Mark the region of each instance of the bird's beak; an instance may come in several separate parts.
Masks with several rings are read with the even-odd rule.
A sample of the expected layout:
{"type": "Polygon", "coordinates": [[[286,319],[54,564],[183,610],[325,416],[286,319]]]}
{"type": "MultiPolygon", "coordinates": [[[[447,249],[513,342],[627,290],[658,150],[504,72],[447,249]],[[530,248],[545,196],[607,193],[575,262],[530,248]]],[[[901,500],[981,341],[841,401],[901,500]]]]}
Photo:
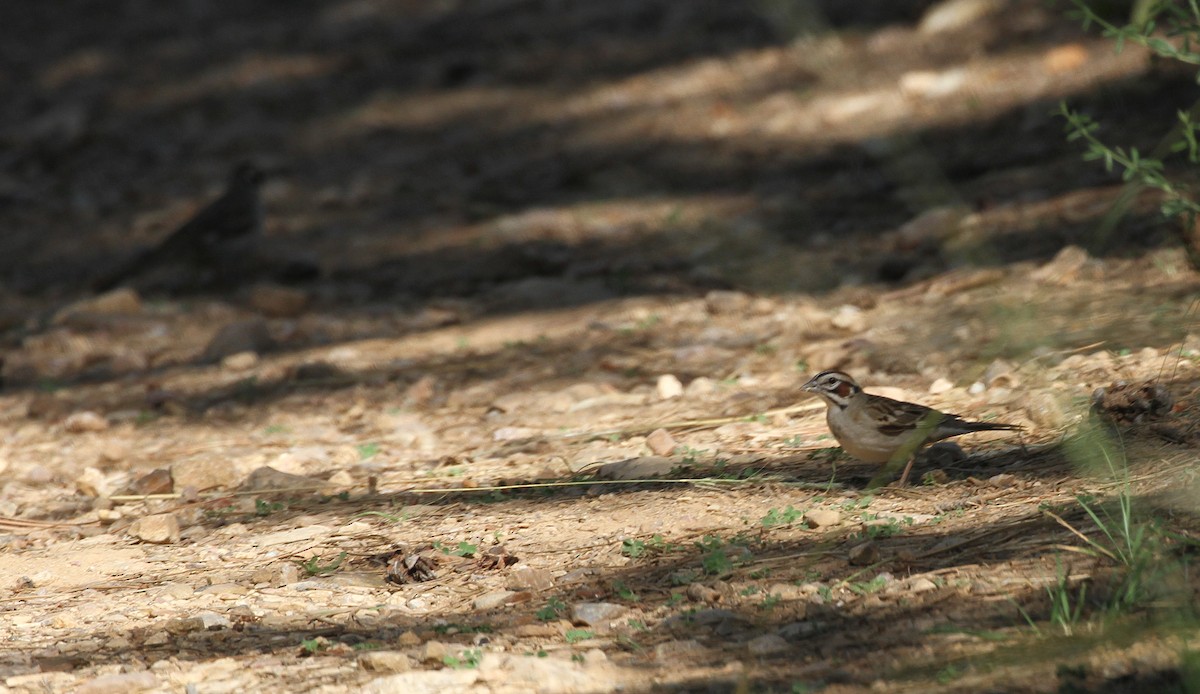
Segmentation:
{"type": "Polygon", "coordinates": [[[814,379],[810,379],[809,381],[804,384],[801,388],[802,391],[808,392],[812,392],[815,390],[815,386],[814,379]]]}

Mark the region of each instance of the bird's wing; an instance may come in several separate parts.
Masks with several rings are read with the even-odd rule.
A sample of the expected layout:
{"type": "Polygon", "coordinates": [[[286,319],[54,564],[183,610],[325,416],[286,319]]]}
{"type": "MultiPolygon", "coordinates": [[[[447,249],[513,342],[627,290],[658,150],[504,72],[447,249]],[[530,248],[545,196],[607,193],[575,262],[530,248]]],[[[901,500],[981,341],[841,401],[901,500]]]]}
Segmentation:
{"type": "Polygon", "coordinates": [[[872,419],[879,423],[878,428],[880,432],[889,436],[897,436],[922,428],[932,431],[947,415],[925,406],[870,394],[867,404],[872,419]]]}

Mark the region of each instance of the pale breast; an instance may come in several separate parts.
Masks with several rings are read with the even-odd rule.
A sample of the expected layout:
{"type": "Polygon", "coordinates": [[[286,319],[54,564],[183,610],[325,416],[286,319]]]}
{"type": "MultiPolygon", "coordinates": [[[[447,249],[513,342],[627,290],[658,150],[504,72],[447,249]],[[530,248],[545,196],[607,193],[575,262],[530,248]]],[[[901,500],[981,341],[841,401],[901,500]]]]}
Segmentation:
{"type": "Polygon", "coordinates": [[[827,413],[827,423],[831,432],[846,453],[857,459],[871,463],[883,463],[888,461],[899,446],[904,438],[884,435],[878,432],[873,422],[864,417],[862,412],[852,407],[844,409],[836,407],[829,407],[827,413]]]}

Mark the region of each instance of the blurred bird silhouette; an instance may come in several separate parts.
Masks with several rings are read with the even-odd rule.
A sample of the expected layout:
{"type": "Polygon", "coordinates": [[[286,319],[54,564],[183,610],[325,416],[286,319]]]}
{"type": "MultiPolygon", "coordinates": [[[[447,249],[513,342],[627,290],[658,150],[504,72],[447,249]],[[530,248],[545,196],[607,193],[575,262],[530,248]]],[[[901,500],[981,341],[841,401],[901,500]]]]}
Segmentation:
{"type": "Polygon", "coordinates": [[[222,257],[228,255],[230,243],[261,233],[264,215],[259,193],[265,175],[254,163],[242,162],[233,169],[224,193],[204,208],[158,244],[139,253],[93,282],[92,287],[97,291],[109,290],[151,270],[166,266],[187,266],[200,269],[216,269],[221,263],[222,257]]]}

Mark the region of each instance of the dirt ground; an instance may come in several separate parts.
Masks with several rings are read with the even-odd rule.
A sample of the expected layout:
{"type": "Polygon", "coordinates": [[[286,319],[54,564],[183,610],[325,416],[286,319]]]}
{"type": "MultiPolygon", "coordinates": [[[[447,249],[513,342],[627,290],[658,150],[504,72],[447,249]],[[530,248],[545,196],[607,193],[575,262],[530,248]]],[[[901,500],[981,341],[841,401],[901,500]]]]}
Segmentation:
{"type": "Polygon", "coordinates": [[[1159,561],[1186,569],[1196,533],[1197,281],[1151,193],[1130,191],[1064,137],[1059,100],[1095,116],[1114,143],[1150,152],[1195,92],[1194,74],[1083,31],[1065,8],[1033,0],[864,1],[302,0],[238,3],[61,0],[0,7],[0,328],[4,329],[0,428],[0,691],[635,692],[1195,691],[1195,576],[1150,571],[1156,598],[1110,611],[1122,564],[1088,551],[1125,491],[1164,544],[1159,561]],[[98,297],[89,281],[170,231],[219,192],[230,167],[247,158],[267,168],[265,249],[318,265],[320,276],[285,282],[265,268],[220,286],[187,286],[148,276],[98,297]],[[798,389],[817,370],[843,367],[872,391],[1026,429],[971,437],[920,460],[911,486],[867,489],[876,468],[842,456],[825,428],[822,405],[798,389]],[[1095,388],[1156,380],[1174,400],[1100,444],[1086,413],[1095,388]],[[1054,623],[1053,589],[1062,584],[1082,612],[1068,627],[1054,623]],[[1128,474],[1096,470],[1097,450],[1128,474]]]}

